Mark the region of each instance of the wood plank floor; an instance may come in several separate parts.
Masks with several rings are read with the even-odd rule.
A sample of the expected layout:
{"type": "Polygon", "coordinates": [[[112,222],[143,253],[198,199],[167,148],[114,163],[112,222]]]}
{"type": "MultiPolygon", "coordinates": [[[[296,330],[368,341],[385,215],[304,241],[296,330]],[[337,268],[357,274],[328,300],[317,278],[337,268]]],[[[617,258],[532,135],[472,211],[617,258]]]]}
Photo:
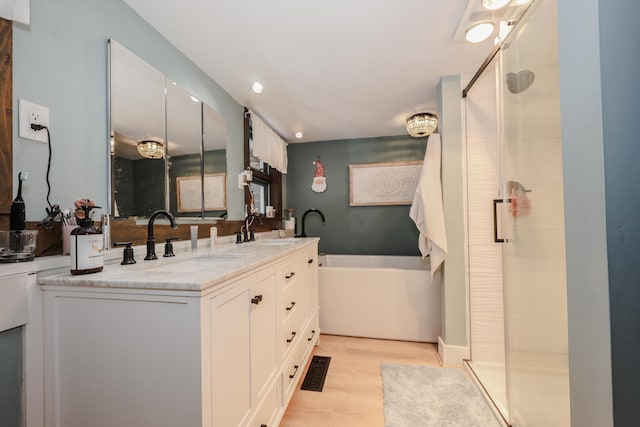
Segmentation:
{"type": "Polygon", "coordinates": [[[281,427],[384,427],[382,380],[380,373],[381,362],[438,366],[437,346],[433,344],[321,335],[320,345],[314,348],[314,355],[330,356],[331,360],[323,391],[319,392],[300,390],[300,383],[282,420],[281,427]]]}

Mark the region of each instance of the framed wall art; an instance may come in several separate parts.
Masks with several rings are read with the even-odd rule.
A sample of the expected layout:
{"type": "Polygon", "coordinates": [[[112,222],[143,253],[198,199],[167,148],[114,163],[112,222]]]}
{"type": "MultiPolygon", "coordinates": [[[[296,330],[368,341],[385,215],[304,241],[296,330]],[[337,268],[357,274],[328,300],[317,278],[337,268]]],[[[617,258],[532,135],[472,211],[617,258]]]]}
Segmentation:
{"type": "Polygon", "coordinates": [[[404,205],[411,205],[421,170],[423,161],[409,161],[405,162],[398,162],[363,164],[353,164],[349,166],[350,206],[404,205]]]}

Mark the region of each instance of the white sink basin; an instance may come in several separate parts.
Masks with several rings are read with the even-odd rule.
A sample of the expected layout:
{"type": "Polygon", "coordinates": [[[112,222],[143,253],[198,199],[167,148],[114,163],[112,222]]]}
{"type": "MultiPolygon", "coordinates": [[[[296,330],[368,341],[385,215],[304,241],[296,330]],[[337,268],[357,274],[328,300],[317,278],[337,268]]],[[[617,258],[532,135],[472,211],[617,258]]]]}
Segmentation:
{"type": "Polygon", "coordinates": [[[289,245],[295,243],[296,239],[294,238],[279,238],[277,239],[268,239],[258,240],[257,243],[263,245],[274,245],[272,246],[289,245]]]}
{"type": "Polygon", "coordinates": [[[196,272],[212,268],[223,264],[227,264],[236,260],[243,258],[242,256],[224,255],[216,255],[212,256],[207,256],[197,257],[150,267],[144,269],[147,271],[154,272],[183,273],[196,272]]]}

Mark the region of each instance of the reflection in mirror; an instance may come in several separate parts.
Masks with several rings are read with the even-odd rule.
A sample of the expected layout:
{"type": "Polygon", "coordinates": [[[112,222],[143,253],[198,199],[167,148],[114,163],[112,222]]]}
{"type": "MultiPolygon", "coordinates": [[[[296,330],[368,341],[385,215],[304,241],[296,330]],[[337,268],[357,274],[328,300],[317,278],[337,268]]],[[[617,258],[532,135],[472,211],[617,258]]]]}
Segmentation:
{"type": "Polygon", "coordinates": [[[112,38],[109,42],[110,62],[111,177],[111,215],[116,218],[130,218],[147,217],[157,209],[168,209],[178,217],[218,218],[226,215],[226,180],[227,164],[226,153],[227,133],[226,120],[221,114],[199,100],[197,94],[191,94],[131,52],[112,38]]]}
{"type": "Polygon", "coordinates": [[[155,210],[165,206],[165,162],[161,151],[159,158],[152,158],[142,149],[146,147],[164,147],[164,75],[152,67],[114,40],[110,40],[110,65],[111,169],[112,201],[111,214],[115,217],[127,217],[148,216],[155,210]]]}
{"type": "Polygon", "coordinates": [[[176,216],[188,216],[197,217],[202,215],[201,155],[202,137],[201,105],[200,101],[174,82],[167,80],[166,97],[168,155],[170,211],[176,216]]]}
{"type": "Polygon", "coordinates": [[[226,217],[227,212],[226,199],[226,172],[227,156],[226,152],[227,140],[227,124],[225,119],[222,115],[206,104],[202,104],[203,111],[203,169],[205,177],[204,195],[205,205],[205,217],[226,217]]]}

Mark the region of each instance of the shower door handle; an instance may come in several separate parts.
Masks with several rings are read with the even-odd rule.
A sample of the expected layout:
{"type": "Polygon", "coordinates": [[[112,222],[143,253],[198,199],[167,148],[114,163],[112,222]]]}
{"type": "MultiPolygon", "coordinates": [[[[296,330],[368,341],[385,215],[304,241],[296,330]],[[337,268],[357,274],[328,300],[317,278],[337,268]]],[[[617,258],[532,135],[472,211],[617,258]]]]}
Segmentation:
{"type": "Polygon", "coordinates": [[[509,199],[505,200],[501,199],[493,199],[493,226],[494,238],[494,242],[499,243],[503,243],[508,241],[508,239],[500,238],[498,237],[497,218],[497,204],[499,203],[508,202],[512,201],[509,199]]]}

